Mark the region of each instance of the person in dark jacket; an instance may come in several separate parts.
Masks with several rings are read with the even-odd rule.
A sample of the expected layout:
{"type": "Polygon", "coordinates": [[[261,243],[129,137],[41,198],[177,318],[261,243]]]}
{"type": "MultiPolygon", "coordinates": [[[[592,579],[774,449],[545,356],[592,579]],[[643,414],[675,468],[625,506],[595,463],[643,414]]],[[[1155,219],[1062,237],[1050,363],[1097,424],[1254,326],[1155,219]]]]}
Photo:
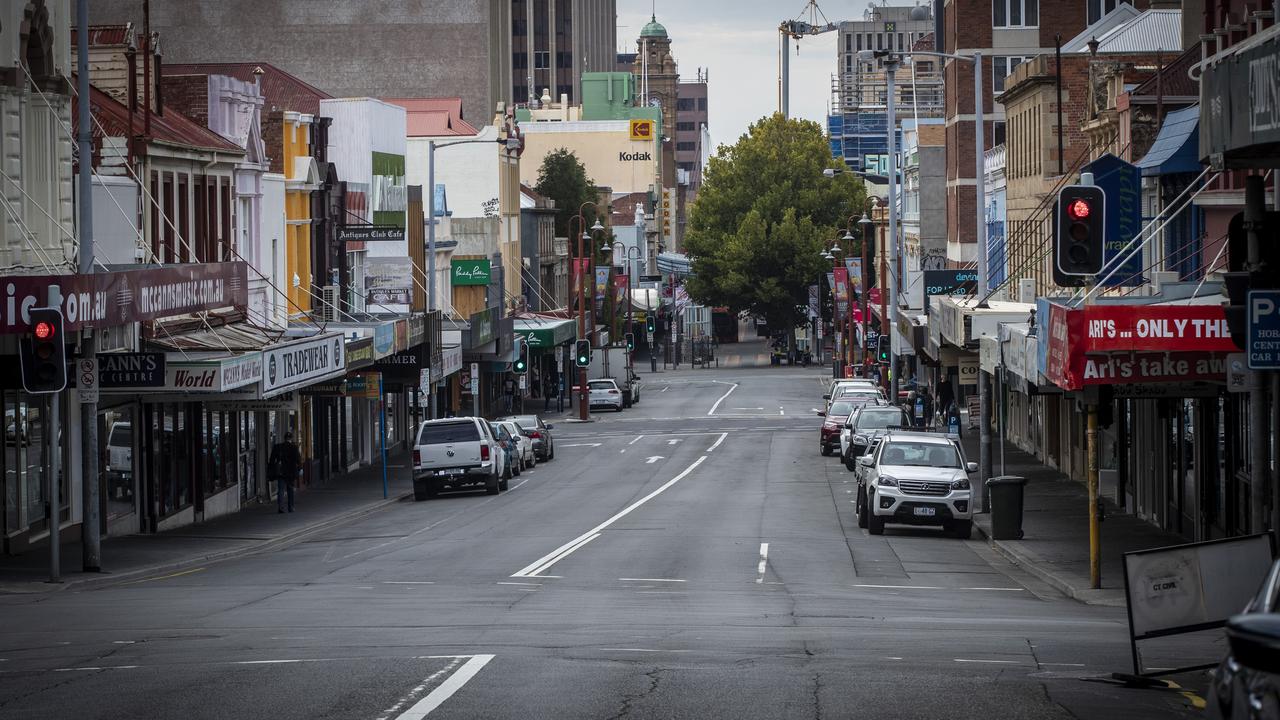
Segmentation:
{"type": "Polygon", "coordinates": [[[286,432],[284,442],[278,443],[273,447],[268,463],[268,471],[269,479],[274,479],[277,484],[278,513],[286,513],[286,493],[287,495],[287,512],[293,513],[294,505],[295,483],[301,472],[301,460],[300,451],[293,441],[293,432],[286,432]]]}

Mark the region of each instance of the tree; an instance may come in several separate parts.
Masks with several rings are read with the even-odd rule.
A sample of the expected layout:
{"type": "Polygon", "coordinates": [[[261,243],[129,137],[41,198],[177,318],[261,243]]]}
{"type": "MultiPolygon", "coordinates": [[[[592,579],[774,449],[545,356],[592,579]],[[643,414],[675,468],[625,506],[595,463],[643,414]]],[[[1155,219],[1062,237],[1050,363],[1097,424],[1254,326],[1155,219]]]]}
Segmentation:
{"type": "MultiPolygon", "coordinates": [[[[555,230],[557,236],[569,238],[570,252],[576,254],[576,238],[570,234],[570,221],[578,212],[583,203],[596,201],[597,197],[593,182],[587,175],[585,168],[574,152],[561,148],[547,154],[540,167],[538,182],[535,189],[538,193],[554,201],[556,209],[555,230]]],[[[591,206],[583,210],[585,228],[595,223],[596,214],[591,206]]],[[[573,232],[580,235],[582,230],[578,228],[578,223],[574,222],[573,232]]]]}
{"type": "MultiPolygon", "coordinates": [[[[704,173],[704,182],[690,213],[685,247],[692,260],[692,273],[687,286],[692,298],[703,305],[726,306],[735,313],[745,310],[763,318],[772,330],[792,331],[803,319],[808,300],[807,288],[831,270],[831,263],[820,256],[824,249],[843,234],[850,215],[860,215],[865,208],[866,192],[861,180],[846,172],[827,179],[822,170],[839,167],[818,124],[808,121],[788,119],[778,113],[754,123],[734,146],[721,146],[704,173]]],[[[857,251],[841,241],[846,252],[857,251]]]]}

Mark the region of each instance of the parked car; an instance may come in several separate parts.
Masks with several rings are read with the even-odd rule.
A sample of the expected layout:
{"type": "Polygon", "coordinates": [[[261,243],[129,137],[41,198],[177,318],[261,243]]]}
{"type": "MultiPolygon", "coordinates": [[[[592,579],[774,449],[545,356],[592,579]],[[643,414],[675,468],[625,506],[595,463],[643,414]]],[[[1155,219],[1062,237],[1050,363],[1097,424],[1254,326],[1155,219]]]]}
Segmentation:
{"type": "Polygon", "coordinates": [[[864,470],[859,480],[855,504],[859,527],[865,527],[874,535],[883,534],[886,522],[916,525],[939,525],[965,540],[972,534],[972,497],[969,474],[977,471],[977,464],[965,462],[957,441],[943,434],[892,430],[885,434],[875,452],[858,459],[864,470]]]}
{"type": "Polygon", "coordinates": [[[880,389],[880,385],[873,380],[864,378],[839,378],[831,380],[827,393],[822,397],[826,400],[829,400],[836,395],[839,389],[845,387],[862,387],[876,389],[880,389]]]}
{"type": "Polygon", "coordinates": [[[453,489],[468,485],[481,485],[488,494],[496,494],[507,487],[507,481],[501,478],[503,458],[499,454],[500,448],[487,421],[473,416],[427,421],[419,426],[413,452],[414,498],[420,500],[435,497],[440,490],[447,487],[453,489]]]}
{"type": "Polygon", "coordinates": [[[523,432],[518,424],[512,420],[500,420],[496,422],[506,429],[516,444],[517,464],[521,471],[527,468],[531,468],[536,465],[537,459],[533,447],[533,441],[523,432]]]}
{"type": "Polygon", "coordinates": [[[588,381],[589,403],[589,408],[604,407],[610,407],[616,412],[621,412],[623,408],[623,394],[616,381],[612,379],[597,379],[588,381]]]}
{"type": "Polygon", "coordinates": [[[640,402],[640,391],[642,382],[637,374],[629,370],[627,378],[624,382],[623,389],[627,408],[640,402]]]}
{"type": "Polygon", "coordinates": [[[880,389],[876,388],[849,386],[843,386],[836,389],[836,393],[830,402],[834,402],[838,400],[856,400],[866,403],[884,405],[888,404],[883,393],[880,389]]]}
{"type": "Polygon", "coordinates": [[[521,415],[508,417],[502,419],[514,421],[521,428],[521,432],[532,440],[534,453],[540,461],[547,461],[554,458],[554,447],[552,433],[554,426],[544,422],[537,415],[521,415]]]}
{"type": "Polygon", "coordinates": [[[118,421],[111,424],[107,437],[107,460],[106,475],[108,496],[113,499],[123,498],[132,493],[132,477],[133,473],[132,456],[133,440],[131,422],[118,421]]]}
{"type": "Polygon", "coordinates": [[[494,422],[490,424],[490,428],[499,447],[498,452],[501,458],[498,463],[500,470],[500,478],[505,481],[520,474],[522,469],[519,458],[520,452],[518,441],[513,437],[508,429],[501,423],[494,422]]]}
{"type": "Polygon", "coordinates": [[[839,445],[839,436],[843,425],[854,408],[854,404],[847,401],[836,401],[831,404],[826,412],[820,410],[817,414],[825,418],[820,430],[820,451],[823,456],[830,455],[833,449],[839,445]]]}
{"type": "Polygon", "coordinates": [[[910,417],[902,408],[888,406],[864,405],[852,413],[846,421],[840,433],[841,458],[849,471],[856,472],[857,460],[867,452],[873,439],[877,438],[890,428],[905,428],[911,426],[910,417]]]}
{"type": "Polygon", "coordinates": [[[1230,618],[1225,629],[1230,652],[1216,670],[1211,686],[1207,708],[1209,717],[1221,720],[1280,720],[1280,559],[1274,565],[1257,594],[1241,614],[1230,618]]]}

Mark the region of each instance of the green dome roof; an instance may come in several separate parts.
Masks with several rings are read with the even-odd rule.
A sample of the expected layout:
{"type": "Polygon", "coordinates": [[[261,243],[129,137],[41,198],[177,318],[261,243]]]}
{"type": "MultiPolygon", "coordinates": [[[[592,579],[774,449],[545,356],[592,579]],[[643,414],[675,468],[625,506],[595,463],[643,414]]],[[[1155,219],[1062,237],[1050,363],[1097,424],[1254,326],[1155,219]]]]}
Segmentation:
{"type": "Polygon", "coordinates": [[[651,21],[642,28],[640,35],[641,38],[650,37],[667,37],[668,35],[665,27],[656,21],[656,16],[651,16],[651,21]]]}

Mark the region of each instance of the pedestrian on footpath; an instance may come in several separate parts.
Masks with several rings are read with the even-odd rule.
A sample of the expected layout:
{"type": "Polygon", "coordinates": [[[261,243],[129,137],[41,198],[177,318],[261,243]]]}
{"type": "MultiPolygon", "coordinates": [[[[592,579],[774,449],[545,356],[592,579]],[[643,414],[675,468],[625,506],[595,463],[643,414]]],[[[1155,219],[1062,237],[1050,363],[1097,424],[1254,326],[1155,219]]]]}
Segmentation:
{"type": "Polygon", "coordinates": [[[286,493],[287,495],[287,512],[294,513],[294,505],[295,483],[301,472],[301,462],[300,451],[293,441],[293,432],[286,432],[284,442],[276,444],[272,449],[268,464],[268,476],[275,479],[277,486],[277,497],[278,513],[286,513],[286,493]]]}
{"type": "Polygon", "coordinates": [[[504,406],[506,413],[510,414],[513,410],[513,402],[516,389],[516,382],[514,376],[508,374],[503,382],[503,386],[504,406]]]}
{"type": "Polygon", "coordinates": [[[933,423],[934,410],[932,397],[927,387],[923,387],[920,391],[920,398],[922,409],[922,414],[925,427],[932,427],[933,423]]]}

